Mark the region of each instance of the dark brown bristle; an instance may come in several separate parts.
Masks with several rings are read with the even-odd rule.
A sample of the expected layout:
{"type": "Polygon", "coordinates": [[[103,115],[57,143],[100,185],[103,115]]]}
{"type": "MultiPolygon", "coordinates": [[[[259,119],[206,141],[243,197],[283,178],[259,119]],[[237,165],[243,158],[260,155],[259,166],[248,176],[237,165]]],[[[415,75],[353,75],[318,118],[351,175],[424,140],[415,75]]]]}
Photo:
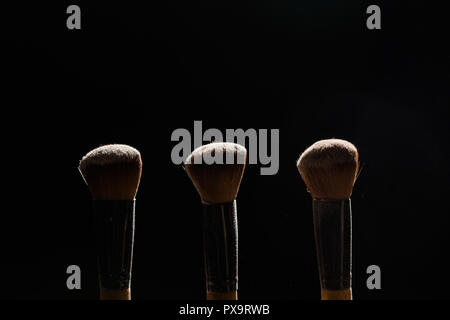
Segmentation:
{"type": "Polygon", "coordinates": [[[352,191],[359,165],[358,158],[358,152],[355,146],[348,141],[337,139],[329,139],[318,141],[304,151],[298,160],[297,167],[312,197],[316,199],[347,199],[351,197],[352,191]]]}
{"type": "Polygon", "coordinates": [[[237,195],[245,167],[247,151],[243,146],[232,143],[212,143],[198,148],[192,152],[190,156],[186,159],[185,170],[192,181],[200,196],[203,203],[208,204],[228,203],[233,201],[237,195]],[[218,154],[223,155],[223,164],[208,164],[204,160],[201,164],[195,163],[197,159],[201,159],[206,155],[216,156],[218,154]],[[226,164],[227,157],[234,160],[233,164],[226,164]]]}
{"type": "Polygon", "coordinates": [[[132,200],[135,198],[139,184],[142,170],[142,162],[140,154],[136,149],[126,145],[115,145],[106,145],[95,149],[86,154],[80,162],[79,169],[85,181],[89,188],[94,199],[99,200],[132,200]]]}

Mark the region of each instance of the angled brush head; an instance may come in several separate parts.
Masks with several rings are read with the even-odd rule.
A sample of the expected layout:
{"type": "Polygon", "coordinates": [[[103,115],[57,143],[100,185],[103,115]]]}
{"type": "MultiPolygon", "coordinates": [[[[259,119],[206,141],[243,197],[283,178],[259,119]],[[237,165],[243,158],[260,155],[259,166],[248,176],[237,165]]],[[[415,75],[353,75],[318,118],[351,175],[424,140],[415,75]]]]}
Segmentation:
{"type": "Polygon", "coordinates": [[[297,167],[311,195],[315,199],[346,199],[350,198],[356,178],[359,164],[358,159],[359,156],[356,147],[351,143],[347,141],[338,139],[329,139],[316,142],[304,151],[297,162],[297,167]]]}
{"type": "Polygon", "coordinates": [[[200,147],[194,150],[185,161],[185,170],[192,181],[200,196],[203,203],[208,204],[228,203],[233,201],[237,195],[245,167],[247,152],[244,146],[232,143],[212,143],[200,147]],[[207,165],[207,161],[203,160],[201,164],[197,163],[196,159],[202,159],[206,157],[217,157],[218,155],[223,157],[222,164],[215,163],[207,165]],[[233,164],[227,164],[231,161],[225,161],[228,159],[233,159],[233,164]]]}
{"type": "Polygon", "coordinates": [[[142,170],[142,161],[139,151],[127,145],[113,144],[99,147],[87,153],[81,160],[79,166],[79,170],[89,188],[94,199],[99,200],[132,200],[135,198],[139,184],[142,170]]]}

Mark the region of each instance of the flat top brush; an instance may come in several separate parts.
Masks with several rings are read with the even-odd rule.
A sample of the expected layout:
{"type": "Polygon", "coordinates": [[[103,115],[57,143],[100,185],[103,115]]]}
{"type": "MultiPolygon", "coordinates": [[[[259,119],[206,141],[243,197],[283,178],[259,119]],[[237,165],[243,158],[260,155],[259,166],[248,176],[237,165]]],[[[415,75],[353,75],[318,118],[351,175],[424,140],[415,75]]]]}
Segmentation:
{"type": "Polygon", "coordinates": [[[85,181],[89,188],[94,199],[99,200],[133,200],[136,195],[141,177],[142,167],[142,161],[139,151],[127,145],[113,144],[99,147],[89,152],[80,160],[79,169],[85,181]]]}
{"type": "Polygon", "coordinates": [[[313,213],[316,245],[323,300],[352,300],[351,285],[351,203],[350,199],[356,178],[359,165],[358,159],[359,155],[355,146],[348,141],[337,139],[329,139],[316,142],[304,151],[298,160],[297,167],[313,199],[313,213]]]}
{"type": "Polygon", "coordinates": [[[83,178],[88,186],[94,200],[95,228],[100,288],[100,299],[105,300],[115,299],[120,300],[129,300],[131,296],[130,290],[132,255],[134,232],[135,197],[138,189],[142,170],[142,162],[140,154],[136,149],[126,145],[113,144],[102,146],[91,151],[84,156],[80,162],[79,169],[83,178]]]}
{"type": "Polygon", "coordinates": [[[347,141],[339,139],[329,139],[318,141],[305,150],[297,161],[297,167],[312,197],[316,199],[347,199],[351,196],[359,165],[358,158],[358,152],[355,146],[347,141]]]}
{"type": "Polygon", "coordinates": [[[200,196],[203,206],[203,233],[207,300],[236,300],[237,296],[238,272],[237,273],[238,249],[236,199],[244,170],[247,153],[245,147],[232,143],[212,143],[195,149],[185,162],[185,170],[192,181],[200,196]],[[207,164],[206,158],[213,157],[221,160],[217,163],[207,164]]]}
{"type": "Polygon", "coordinates": [[[201,201],[205,204],[209,204],[226,203],[231,202],[236,199],[239,188],[245,167],[246,151],[245,147],[232,143],[212,143],[200,147],[194,150],[188,157],[185,162],[185,169],[188,175],[191,179],[201,198],[201,201]],[[218,157],[219,152],[222,164],[219,163],[207,164],[204,158],[205,156],[218,157]],[[227,159],[232,159],[233,164],[227,164],[227,159]],[[203,163],[196,164],[196,159],[200,159],[203,163]]]}

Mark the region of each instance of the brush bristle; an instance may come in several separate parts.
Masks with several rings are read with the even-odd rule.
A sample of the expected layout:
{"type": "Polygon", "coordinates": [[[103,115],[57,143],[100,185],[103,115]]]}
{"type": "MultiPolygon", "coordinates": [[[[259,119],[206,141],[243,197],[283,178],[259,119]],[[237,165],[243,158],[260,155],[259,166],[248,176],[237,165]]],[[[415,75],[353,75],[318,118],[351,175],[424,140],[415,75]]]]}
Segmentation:
{"type": "Polygon", "coordinates": [[[142,170],[142,161],[139,151],[127,145],[113,144],[99,147],[87,153],[81,160],[79,165],[79,169],[95,200],[132,200],[135,198],[139,184],[142,170]]]}
{"type": "Polygon", "coordinates": [[[200,147],[194,150],[185,161],[185,169],[198,192],[203,203],[208,204],[228,203],[233,201],[236,197],[239,189],[245,166],[247,152],[244,146],[232,143],[212,143],[200,147]],[[202,159],[207,156],[212,157],[219,157],[223,159],[222,164],[215,163],[211,164],[204,160],[200,164],[196,163],[196,159],[202,159]],[[227,163],[226,159],[234,159],[232,164],[227,163]]]}
{"type": "Polygon", "coordinates": [[[338,139],[329,139],[318,141],[304,151],[297,162],[297,167],[312,197],[316,199],[349,199],[351,196],[359,165],[358,158],[359,157],[357,149],[353,144],[347,141],[338,139]]]}

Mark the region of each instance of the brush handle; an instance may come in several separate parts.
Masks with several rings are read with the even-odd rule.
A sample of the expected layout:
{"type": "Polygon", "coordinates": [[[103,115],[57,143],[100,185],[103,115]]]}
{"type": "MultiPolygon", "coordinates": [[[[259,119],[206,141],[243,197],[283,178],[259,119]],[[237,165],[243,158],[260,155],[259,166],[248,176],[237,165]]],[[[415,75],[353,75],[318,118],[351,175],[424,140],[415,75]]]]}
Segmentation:
{"type": "Polygon", "coordinates": [[[230,203],[207,205],[203,204],[203,234],[206,281],[207,300],[237,300],[238,278],[238,238],[237,219],[236,200],[230,203]]]}
{"type": "Polygon", "coordinates": [[[108,290],[101,288],[100,291],[100,300],[131,300],[131,293],[130,288],[122,290],[108,290]]]}
{"type": "Polygon", "coordinates": [[[130,300],[130,289],[134,232],[135,200],[94,200],[95,229],[97,250],[97,255],[100,290],[100,299],[130,300]]]}
{"type": "Polygon", "coordinates": [[[330,290],[322,289],[321,292],[321,300],[352,300],[352,290],[353,289],[349,288],[348,289],[338,290],[330,290]]]}
{"type": "Polygon", "coordinates": [[[313,199],[313,216],[316,248],[321,288],[322,292],[322,300],[352,300],[351,287],[351,243],[352,239],[351,210],[351,200],[327,200],[313,199]]]}
{"type": "Polygon", "coordinates": [[[211,292],[207,291],[206,298],[208,300],[238,300],[237,291],[238,290],[233,290],[235,291],[227,292],[211,292]]]}

